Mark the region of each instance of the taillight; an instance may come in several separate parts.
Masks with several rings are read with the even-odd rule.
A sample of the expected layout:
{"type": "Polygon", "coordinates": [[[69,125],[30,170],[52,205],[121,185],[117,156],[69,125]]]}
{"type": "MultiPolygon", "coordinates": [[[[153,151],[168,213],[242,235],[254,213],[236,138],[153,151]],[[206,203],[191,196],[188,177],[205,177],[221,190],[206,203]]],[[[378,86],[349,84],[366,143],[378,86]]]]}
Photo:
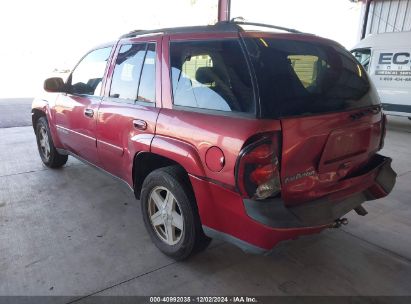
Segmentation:
{"type": "Polygon", "coordinates": [[[384,146],[384,141],[386,134],[387,117],[386,114],[383,113],[382,116],[382,126],[381,126],[382,128],[380,144],[379,149],[381,150],[384,146]]]}
{"type": "Polygon", "coordinates": [[[245,147],[240,154],[236,167],[237,186],[241,194],[245,197],[260,200],[277,195],[281,191],[281,187],[278,156],[279,150],[278,138],[274,136],[275,137],[266,137],[255,142],[245,147]]]}

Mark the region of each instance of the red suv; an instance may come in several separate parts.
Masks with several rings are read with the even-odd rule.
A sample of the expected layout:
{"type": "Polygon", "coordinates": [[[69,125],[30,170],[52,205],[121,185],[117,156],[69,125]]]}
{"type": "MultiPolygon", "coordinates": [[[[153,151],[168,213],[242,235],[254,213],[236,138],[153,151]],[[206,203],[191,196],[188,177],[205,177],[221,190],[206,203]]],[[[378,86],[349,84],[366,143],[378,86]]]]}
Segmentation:
{"type": "Polygon", "coordinates": [[[70,154],[126,182],[141,202],[144,222],[153,242],[167,255],[180,260],[205,247],[212,237],[225,239],[251,252],[266,252],[281,241],[316,232],[345,223],[341,217],[352,209],[362,216],[367,213],[361,204],[366,201],[385,197],[395,185],[396,174],[391,168],[391,159],[377,154],[383,145],[386,121],[376,91],[367,74],[353,56],[337,43],[312,35],[268,25],[232,22],[221,22],[211,26],[190,27],[130,32],[117,41],[98,46],[83,57],[65,82],[60,78],[48,78],[43,85],[48,97],[33,101],[32,119],[41,158],[45,165],[52,168],[62,167],[70,154]],[[246,30],[250,24],[254,30],[246,30]]]}

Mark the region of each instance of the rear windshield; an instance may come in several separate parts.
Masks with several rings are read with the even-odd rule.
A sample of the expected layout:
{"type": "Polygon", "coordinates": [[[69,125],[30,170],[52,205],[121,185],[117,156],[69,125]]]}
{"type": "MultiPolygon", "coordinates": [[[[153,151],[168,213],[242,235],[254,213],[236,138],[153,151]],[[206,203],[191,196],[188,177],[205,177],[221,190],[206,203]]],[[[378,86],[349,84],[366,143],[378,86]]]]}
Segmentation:
{"type": "Polygon", "coordinates": [[[378,103],[378,99],[372,99],[373,94],[366,94],[370,89],[368,78],[363,68],[348,51],[335,45],[329,45],[313,42],[266,38],[246,38],[245,41],[257,78],[260,100],[262,117],[273,118],[288,116],[303,115],[340,111],[369,106],[378,103]]]}

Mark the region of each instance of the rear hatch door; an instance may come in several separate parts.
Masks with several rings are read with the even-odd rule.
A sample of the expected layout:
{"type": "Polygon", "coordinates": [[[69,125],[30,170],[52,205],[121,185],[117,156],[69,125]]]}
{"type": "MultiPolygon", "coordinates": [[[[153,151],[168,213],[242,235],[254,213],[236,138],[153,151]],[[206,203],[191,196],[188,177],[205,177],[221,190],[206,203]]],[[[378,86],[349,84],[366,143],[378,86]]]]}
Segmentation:
{"type": "Polygon", "coordinates": [[[378,107],[363,110],[301,118],[286,118],[281,120],[283,133],[281,169],[282,191],[283,200],[289,205],[297,204],[316,199],[323,196],[342,191],[343,196],[345,188],[356,186],[351,184],[341,182],[347,180],[369,161],[379,148],[381,133],[381,114],[378,107]],[[354,119],[358,114],[362,118],[354,119]]]}
{"type": "Polygon", "coordinates": [[[280,119],[282,127],[281,169],[282,197],[287,205],[300,204],[333,193],[342,193],[345,188],[354,186],[345,181],[367,163],[380,148],[382,119],[382,115],[378,96],[365,71],[352,55],[337,43],[309,35],[281,34],[254,34],[244,39],[256,77],[258,87],[262,118],[280,119]]]}

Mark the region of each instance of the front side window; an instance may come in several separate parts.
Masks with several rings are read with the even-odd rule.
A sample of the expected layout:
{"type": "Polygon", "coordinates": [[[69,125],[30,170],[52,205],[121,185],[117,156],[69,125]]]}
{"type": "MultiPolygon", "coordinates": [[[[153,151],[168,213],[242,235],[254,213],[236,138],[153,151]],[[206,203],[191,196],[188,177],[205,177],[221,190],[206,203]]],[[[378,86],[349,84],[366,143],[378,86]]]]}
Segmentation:
{"type": "Polygon", "coordinates": [[[231,40],[211,41],[196,41],[172,42],[170,46],[171,75],[174,101],[174,105],[196,108],[222,111],[229,112],[234,112],[255,113],[255,106],[250,73],[242,50],[239,42],[236,38],[231,40]]]}
{"type": "Polygon", "coordinates": [[[100,96],[101,92],[102,81],[109,57],[111,50],[111,46],[106,48],[98,49],[90,52],[84,57],[76,67],[73,72],[70,76],[68,80],[68,89],[69,93],[76,94],[85,95],[100,96]]]}

